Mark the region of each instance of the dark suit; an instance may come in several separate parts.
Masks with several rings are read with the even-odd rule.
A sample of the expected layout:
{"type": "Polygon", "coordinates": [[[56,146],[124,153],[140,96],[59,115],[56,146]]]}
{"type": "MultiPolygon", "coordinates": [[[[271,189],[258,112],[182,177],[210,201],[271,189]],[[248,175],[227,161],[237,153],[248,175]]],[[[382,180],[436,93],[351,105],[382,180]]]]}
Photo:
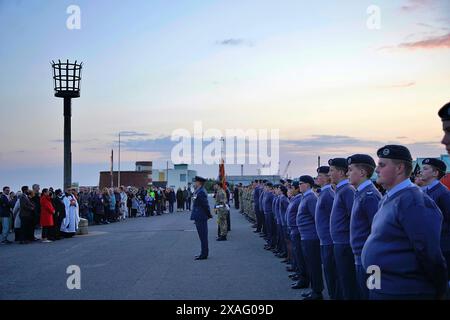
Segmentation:
{"type": "Polygon", "coordinates": [[[35,208],[29,197],[23,194],[19,199],[20,203],[20,214],[19,212],[21,223],[21,241],[34,241],[34,218],[35,208]]]}
{"type": "Polygon", "coordinates": [[[193,207],[190,219],[195,221],[195,223],[201,243],[201,252],[200,256],[207,257],[209,253],[208,244],[208,235],[207,220],[212,216],[211,214],[206,191],[203,187],[198,188],[193,195],[193,207]]]}

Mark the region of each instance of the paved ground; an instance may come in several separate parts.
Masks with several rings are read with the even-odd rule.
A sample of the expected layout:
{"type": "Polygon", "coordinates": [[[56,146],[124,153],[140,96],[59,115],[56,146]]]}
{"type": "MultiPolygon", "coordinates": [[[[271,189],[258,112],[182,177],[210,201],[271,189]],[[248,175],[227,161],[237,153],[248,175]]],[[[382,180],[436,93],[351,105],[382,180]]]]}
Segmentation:
{"type": "Polygon", "coordinates": [[[38,243],[27,245],[0,245],[0,299],[301,299],[302,290],[292,290],[284,265],[269,252],[263,250],[263,241],[252,231],[250,223],[234,209],[231,214],[232,228],[228,242],[216,242],[217,226],[215,219],[209,221],[210,256],[208,260],[194,261],[193,257],[200,252],[199,239],[189,213],[176,213],[153,217],[132,219],[121,223],[89,227],[89,235],[66,239],[48,244],[38,243]],[[81,270],[81,290],[68,290],[66,284],[67,279],[66,268],[71,265],[78,265],[81,270]]]}

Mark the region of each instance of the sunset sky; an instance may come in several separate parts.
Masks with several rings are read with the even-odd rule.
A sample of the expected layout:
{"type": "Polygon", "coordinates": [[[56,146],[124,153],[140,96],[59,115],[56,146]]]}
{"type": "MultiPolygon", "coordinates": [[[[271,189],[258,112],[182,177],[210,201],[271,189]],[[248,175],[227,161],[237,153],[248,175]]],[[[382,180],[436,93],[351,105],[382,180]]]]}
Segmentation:
{"type": "MultiPolygon", "coordinates": [[[[81,98],[73,100],[72,134],[73,180],[83,185],[97,185],[99,170],[108,170],[110,149],[117,151],[117,133],[123,130],[122,170],[134,170],[134,161],[153,160],[155,168],[164,168],[174,142],[169,141],[173,131],[182,127],[193,132],[194,121],[202,121],[204,129],[279,129],[281,171],[291,159],[290,175],[314,174],[319,154],[325,163],[330,157],[346,157],[354,153],[368,153],[374,156],[378,148],[388,143],[404,144],[409,147],[414,157],[438,156],[446,151],[440,143],[441,125],[436,111],[450,99],[450,0],[402,0],[300,1],[233,0],[211,1],[200,0],[168,1],[0,0],[0,108],[1,112],[0,185],[9,185],[14,189],[34,183],[62,187],[63,119],[62,100],[53,96],[50,60],[69,59],[84,62],[81,98]],[[66,8],[73,3],[81,8],[81,30],[68,30],[66,8]],[[377,5],[381,12],[380,29],[369,29],[367,7],[377,5]]],[[[199,174],[211,177],[217,176],[217,166],[195,166],[199,174]]],[[[227,166],[227,174],[240,174],[239,166],[227,166]]],[[[256,166],[245,166],[245,174],[256,174],[256,166]]]]}

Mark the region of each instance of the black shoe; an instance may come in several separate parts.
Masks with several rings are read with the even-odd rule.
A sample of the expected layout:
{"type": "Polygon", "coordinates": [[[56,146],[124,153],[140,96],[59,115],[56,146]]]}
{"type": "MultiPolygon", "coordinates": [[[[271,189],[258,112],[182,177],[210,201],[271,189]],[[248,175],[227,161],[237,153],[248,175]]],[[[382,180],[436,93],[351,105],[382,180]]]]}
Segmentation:
{"type": "Polygon", "coordinates": [[[316,293],[312,292],[308,294],[305,294],[301,295],[305,298],[302,300],[323,300],[323,295],[320,293],[316,293]]]}
{"type": "Polygon", "coordinates": [[[286,269],[286,271],[291,272],[295,272],[296,271],[293,267],[289,266],[287,266],[286,269]]]}
{"type": "Polygon", "coordinates": [[[255,233],[259,233],[259,231],[257,230],[252,231],[255,233]]]}
{"type": "Polygon", "coordinates": [[[196,255],[195,260],[206,260],[207,258],[207,256],[203,256],[199,255],[201,256],[197,256],[196,255]]]}
{"type": "Polygon", "coordinates": [[[14,243],[8,240],[5,240],[0,243],[5,244],[11,244],[14,243]]]}
{"type": "Polygon", "coordinates": [[[292,284],[291,287],[293,289],[304,289],[309,287],[305,282],[300,280],[301,281],[298,281],[292,284]]]}
{"type": "Polygon", "coordinates": [[[215,240],[220,241],[225,241],[228,239],[224,236],[220,236],[222,237],[219,237],[215,240]]]}

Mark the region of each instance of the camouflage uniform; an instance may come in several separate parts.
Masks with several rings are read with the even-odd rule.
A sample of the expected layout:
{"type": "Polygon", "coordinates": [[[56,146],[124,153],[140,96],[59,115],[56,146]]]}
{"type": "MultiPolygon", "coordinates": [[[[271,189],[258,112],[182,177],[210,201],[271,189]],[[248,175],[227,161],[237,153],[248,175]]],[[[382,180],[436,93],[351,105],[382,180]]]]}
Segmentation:
{"type": "Polygon", "coordinates": [[[219,230],[220,236],[225,237],[226,237],[228,230],[227,219],[228,213],[229,215],[228,210],[226,206],[227,202],[227,197],[225,192],[222,188],[218,188],[215,197],[215,211],[217,215],[217,222],[219,226],[219,230]]]}
{"type": "Polygon", "coordinates": [[[251,187],[249,189],[249,199],[248,203],[249,207],[249,217],[254,221],[256,221],[256,215],[254,205],[254,199],[253,195],[254,193],[254,189],[255,188],[251,187]]]}
{"type": "Polygon", "coordinates": [[[244,203],[245,203],[244,198],[244,191],[243,187],[239,187],[239,201],[240,209],[240,213],[244,213],[245,212],[244,203]]]}

